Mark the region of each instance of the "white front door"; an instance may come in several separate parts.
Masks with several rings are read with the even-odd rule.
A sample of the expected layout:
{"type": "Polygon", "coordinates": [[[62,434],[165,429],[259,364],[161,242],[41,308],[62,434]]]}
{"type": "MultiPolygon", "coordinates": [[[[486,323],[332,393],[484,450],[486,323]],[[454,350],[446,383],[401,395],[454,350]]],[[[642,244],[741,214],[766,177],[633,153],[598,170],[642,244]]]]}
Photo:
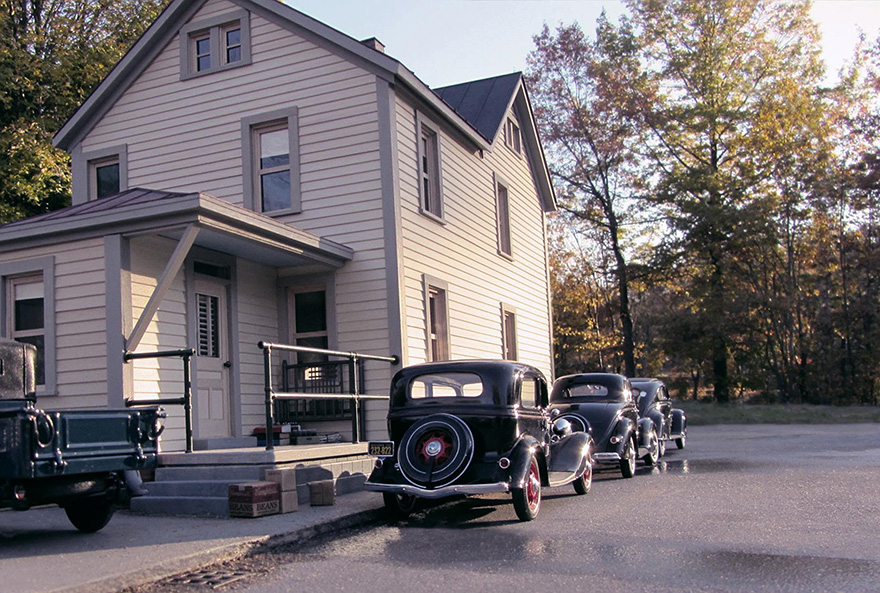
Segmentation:
{"type": "Polygon", "coordinates": [[[231,436],[228,338],[226,292],[226,286],[221,283],[200,279],[196,281],[197,349],[197,428],[196,433],[199,438],[219,438],[231,436]]]}

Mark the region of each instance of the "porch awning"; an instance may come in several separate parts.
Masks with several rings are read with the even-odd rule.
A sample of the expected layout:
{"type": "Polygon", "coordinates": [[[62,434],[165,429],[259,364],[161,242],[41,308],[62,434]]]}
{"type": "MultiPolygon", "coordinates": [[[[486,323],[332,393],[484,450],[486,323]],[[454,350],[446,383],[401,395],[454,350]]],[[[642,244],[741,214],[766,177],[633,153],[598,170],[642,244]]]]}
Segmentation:
{"type": "Polygon", "coordinates": [[[0,226],[0,252],[4,252],[74,240],[118,234],[129,236],[156,234],[179,241],[191,225],[200,229],[193,244],[276,267],[312,266],[320,269],[337,269],[352,259],[354,251],[348,247],[204,193],[177,193],[135,188],[118,194],[0,226]]]}

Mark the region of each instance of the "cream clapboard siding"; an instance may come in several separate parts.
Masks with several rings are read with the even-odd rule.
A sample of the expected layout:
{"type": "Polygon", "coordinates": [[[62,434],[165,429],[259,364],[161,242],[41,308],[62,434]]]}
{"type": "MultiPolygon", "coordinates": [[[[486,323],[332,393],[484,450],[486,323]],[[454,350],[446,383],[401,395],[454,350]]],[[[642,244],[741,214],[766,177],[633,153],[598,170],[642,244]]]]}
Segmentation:
{"type": "Polygon", "coordinates": [[[109,405],[107,390],[105,302],[104,245],[100,238],[2,254],[0,262],[23,261],[50,256],[54,257],[55,286],[56,366],[57,395],[44,395],[39,398],[40,407],[51,409],[75,409],[104,408],[109,405]]]}
{"type": "MultiPolygon", "coordinates": [[[[132,328],[137,324],[176,246],[174,241],[157,237],[139,237],[130,240],[132,328]]],[[[147,352],[188,348],[186,321],[185,286],[184,273],[182,269],[175,278],[135,351],[147,352]]],[[[152,399],[178,397],[183,396],[183,364],[180,358],[163,358],[131,361],[133,377],[133,397],[140,401],[148,401],[152,399]]],[[[165,406],[168,415],[161,445],[163,450],[184,450],[185,440],[183,407],[179,406],[165,406]]]]}
{"type": "Polygon", "coordinates": [[[441,173],[445,226],[420,214],[416,164],[415,109],[399,95],[396,100],[397,130],[403,243],[402,247],[405,284],[405,335],[408,364],[424,361],[427,355],[427,344],[423,279],[426,274],[448,284],[448,303],[451,358],[500,358],[502,354],[501,303],[516,309],[519,360],[538,366],[550,378],[552,369],[545,249],[544,218],[526,160],[499,143],[482,159],[440,129],[441,173]],[[513,261],[497,255],[494,172],[509,183],[513,261]]]}
{"type": "MultiPolygon", "coordinates": [[[[236,274],[238,282],[237,296],[239,315],[239,375],[242,401],[241,411],[243,436],[250,435],[255,427],[265,426],[264,371],[262,351],[256,347],[260,341],[278,341],[284,339],[279,335],[276,290],[277,273],[275,269],[239,259],[236,265],[236,274]]],[[[276,376],[272,379],[278,384],[280,377],[276,376]]]]}
{"type": "MultiPolygon", "coordinates": [[[[336,302],[337,342],[340,349],[390,355],[380,172],[376,77],[343,58],[251,13],[252,64],[184,81],[180,81],[179,42],[175,37],[81,143],[86,152],[126,143],[129,186],[174,191],[208,193],[236,204],[242,204],[241,118],[296,105],[298,112],[303,213],[278,219],[354,249],[354,260],[336,274],[336,302]]],[[[239,10],[239,6],[227,0],[209,0],[193,20],[239,10]]],[[[380,365],[368,374],[367,390],[385,393],[391,375],[380,365]]],[[[258,385],[249,377],[241,382],[243,403],[262,396],[262,378],[258,385]]],[[[247,404],[242,416],[251,422],[256,412],[247,404]]],[[[243,302],[239,313],[244,317],[250,304],[243,302]]],[[[260,328],[277,334],[277,325],[260,328]]]]}

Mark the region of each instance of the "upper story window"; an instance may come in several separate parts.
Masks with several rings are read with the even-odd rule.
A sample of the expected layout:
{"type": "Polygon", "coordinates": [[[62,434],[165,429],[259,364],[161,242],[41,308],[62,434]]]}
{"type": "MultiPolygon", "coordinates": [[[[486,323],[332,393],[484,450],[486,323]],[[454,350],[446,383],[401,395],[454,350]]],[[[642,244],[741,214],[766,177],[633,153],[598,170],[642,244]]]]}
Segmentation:
{"type": "Polygon", "coordinates": [[[503,358],[507,360],[517,360],[518,355],[517,348],[516,325],[516,311],[506,305],[502,305],[502,340],[503,358]]]}
{"type": "Polygon", "coordinates": [[[517,124],[512,118],[507,118],[504,130],[504,144],[518,154],[521,154],[521,138],[519,126],[517,124]]]}
{"type": "Polygon", "coordinates": [[[440,143],[437,131],[418,118],[417,122],[418,144],[418,166],[420,205],[421,211],[439,219],[443,217],[441,180],[440,179],[440,143]]]}
{"type": "Polygon", "coordinates": [[[181,80],[234,67],[245,65],[251,63],[249,25],[249,13],[244,10],[192,22],[181,28],[180,52],[181,56],[181,80]]]}
{"type": "Polygon", "coordinates": [[[121,187],[120,180],[120,165],[118,156],[95,161],[90,163],[91,186],[94,194],[92,198],[97,199],[109,196],[120,192],[121,187]]]}
{"type": "Polygon", "coordinates": [[[449,346],[448,312],[447,303],[447,287],[445,283],[426,277],[424,277],[428,348],[428,361],[441,361],[450,359],[449,346]]]}
{"type": "Polygon", "coordinates": [[[496,215],[498,250],[498,253],[509,257],[512,256],[512,249],[509,196],[509,192],[507,184],[500,180],[496,179],[496,215]]]}
{"type": "Polygon", "coordinates": [[[297,213],[301,211],[298,128],[298,111],[296,107],[242,118],[243,190],[245,207],[261,212],[274,215],[297,213]]]}

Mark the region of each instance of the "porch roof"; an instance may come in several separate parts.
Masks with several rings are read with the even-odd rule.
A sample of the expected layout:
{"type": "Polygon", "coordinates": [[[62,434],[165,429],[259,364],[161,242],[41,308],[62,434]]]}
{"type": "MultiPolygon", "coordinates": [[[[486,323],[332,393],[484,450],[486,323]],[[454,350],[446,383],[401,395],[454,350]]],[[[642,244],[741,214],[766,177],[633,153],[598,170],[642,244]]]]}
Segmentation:
{"type": "Polygon", "coordinates": [[[134,188],[109,197],[80,204],[0,226],[0,252],[117,234],[132,236],[143,234],[156,234],[178,240],[189,225],[200,228],[195,245],[278,267],[310,265],[338,268],[353,258],[354,251],[348,247],[204,193],[180,193],[134,188]]]}

